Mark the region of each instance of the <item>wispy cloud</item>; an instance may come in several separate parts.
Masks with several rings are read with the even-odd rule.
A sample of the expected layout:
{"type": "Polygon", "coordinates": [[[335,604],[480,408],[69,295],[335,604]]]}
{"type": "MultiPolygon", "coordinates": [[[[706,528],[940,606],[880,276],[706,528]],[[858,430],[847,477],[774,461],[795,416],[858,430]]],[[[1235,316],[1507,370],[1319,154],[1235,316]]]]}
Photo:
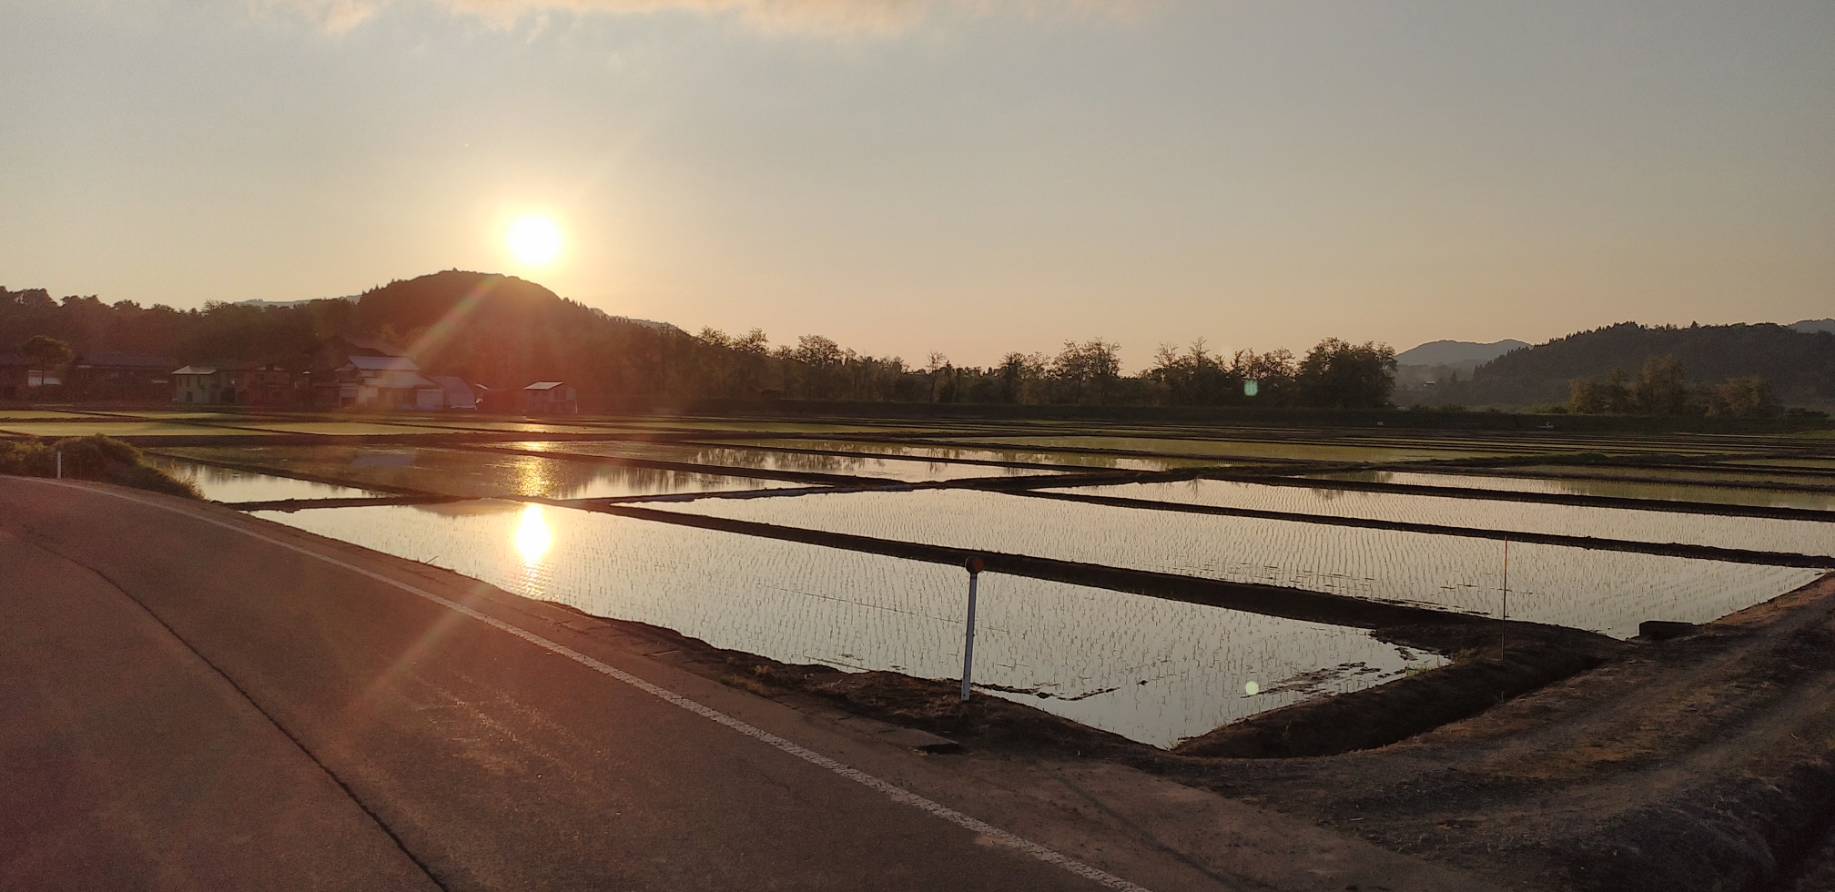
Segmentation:
{"type": "Polygon", "coordinates": [[[410,2],[421,2],[505,28],[555,13],[580,15],[643,15],[682,11],[710,16],[735,18],[763,32],[836,36],[897,34],[917,24],[933,13],[948,11],[981,14],[1012,12],[1029,15],[1054,14],[1130,14],[1158,0],[910,0],[268,0],[269,6],[285,6],[330,34],[343,34],[362,26],[387,6],[410,2]]]}

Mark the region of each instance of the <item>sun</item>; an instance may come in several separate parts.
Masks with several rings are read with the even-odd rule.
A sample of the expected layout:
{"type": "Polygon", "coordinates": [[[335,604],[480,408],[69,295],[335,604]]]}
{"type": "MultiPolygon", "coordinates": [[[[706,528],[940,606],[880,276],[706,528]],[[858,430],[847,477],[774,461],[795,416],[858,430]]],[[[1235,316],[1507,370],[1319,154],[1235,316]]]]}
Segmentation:
{"type": "Polygon", "coordinates": [[[519,262],[530,267],[544,267],[553,263],[560,255],[563,245],[563,235],[558,225],[551,218],[540,216],[524,216],[513,221],[506,232],[506,244],[512,255],[519,262]]]}

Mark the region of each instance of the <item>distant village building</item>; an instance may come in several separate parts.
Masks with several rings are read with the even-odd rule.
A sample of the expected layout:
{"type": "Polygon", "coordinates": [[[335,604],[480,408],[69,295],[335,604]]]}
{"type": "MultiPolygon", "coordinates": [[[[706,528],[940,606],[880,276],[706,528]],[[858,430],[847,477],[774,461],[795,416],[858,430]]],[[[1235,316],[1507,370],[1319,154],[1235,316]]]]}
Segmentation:
{"type": "Polygon", "coordinates": [[[337,406],[343,407],[424,410],[436,410],[444,407],[444,392],[440,386],[421,374],[416,363],[410,357],[394,356],[354,355],[347,363],[336,370],[339,382],[337,406]]]}
{"type": "Polygon", "coordinates": [[[414,360],[382,342],[340,335],[326,340],[297,359],[293,369],[277,363],[262,364],[227,362],[190,364],[168,374],[173,401],[181,403],[284,407],[355,408],[408,411],[475,410],[479,407],[479,391],[461,378],[450,376],[431,378],[423,374],[414,360]]]}
{"type": "Polygon", "coordinates": [[[219,370],[213,366],[186,365],[170,373],[175,387],[174,402],[186,404],[215,404],[220,402],[219,370]]]}
{"type": "Polygon", "coordinates": [[[259,364],[242,362],[227,362],[202,365],[187,365],[170,373],[174,402],[189,404],[211,404],[286,407],[296,403],[294,377],[291,371],[275,363],[259,364]]]}
{"type": "Polygon", "coordinates": [[[82,400],[156,401],[165,399],[172,389],[171,373],[175,363],[170,357],[126,352],[99,351],[80,354],[70,366],[67,375],[69,396],[82,400]]]}
{"type": "Polygon", "coordinates": [[[479,395],[472,385],[457,376],[431,376],[431,380],[440,386],[444,394],[444,409],[473,410],[478,409],[479,395]]]}
{"type": "Polygon", "coordinates": [[[572,385],[559,381],[539,381],[526,386],[520,393],[520,411],[526,415],[577,414],[578,410],[576,390],[572,385]]]}
{"type": "Polygon", "coordinates": [[[46,367],[20,353],[0,353],[0,399],[17,400],[35,398],[35,392],[43,388],[61,385],[63,379],[56,369],[46,367]]]}

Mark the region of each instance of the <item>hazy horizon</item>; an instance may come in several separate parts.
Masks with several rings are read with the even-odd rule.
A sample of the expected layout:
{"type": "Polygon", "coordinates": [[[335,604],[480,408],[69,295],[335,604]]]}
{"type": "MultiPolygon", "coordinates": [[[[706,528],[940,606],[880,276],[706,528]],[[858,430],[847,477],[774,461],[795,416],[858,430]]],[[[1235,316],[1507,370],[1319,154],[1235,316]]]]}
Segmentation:
{"type": "Polygon", "coordinates": [[[0,284],[188,307],[214,300],[327,298],[454,266],[519,275],[610,313],[737,332],[763,327],[778,344],[812,333],[919,365],[933,349],[966,366],[1097,336],[1122,343],[1129,368],[1145,365],[1160,342],[1300,350],[1328,335],[1409,347],[1435,339],[1540,341],[1609,323],[1788,322],[1828,316],[1835,301],[1835,59],[1835,3],[1800,3],[1282,4],[1044,0],[1020,4],[886,0],[265,0],[215,3],[0,0],[0,74],[17,87],[0,95],[0,284]],[[564,241],[552,267],[520,265],[505,248],[505,228],[525,214],[554,220],[564,241]]]}

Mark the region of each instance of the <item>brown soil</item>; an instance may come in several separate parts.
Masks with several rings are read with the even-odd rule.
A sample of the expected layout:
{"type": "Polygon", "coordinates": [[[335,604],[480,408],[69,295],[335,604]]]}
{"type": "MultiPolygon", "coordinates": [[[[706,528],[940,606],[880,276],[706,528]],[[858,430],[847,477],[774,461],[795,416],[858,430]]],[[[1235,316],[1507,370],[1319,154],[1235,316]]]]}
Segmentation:
{"type": "Polygon", "coordinates": [[[1687,638],[1636,649],[1602,667],[1398,745],[1328,758],[1269,761],[1223,760],[1189,775],[1191,781],[1344,829],[1394,849],[1465,865],[1522,888],[1643,890],[1767,888],[1794,875],[1835,810],[1835,576],[1793,594],[1739,614],[1687,638]]]}

